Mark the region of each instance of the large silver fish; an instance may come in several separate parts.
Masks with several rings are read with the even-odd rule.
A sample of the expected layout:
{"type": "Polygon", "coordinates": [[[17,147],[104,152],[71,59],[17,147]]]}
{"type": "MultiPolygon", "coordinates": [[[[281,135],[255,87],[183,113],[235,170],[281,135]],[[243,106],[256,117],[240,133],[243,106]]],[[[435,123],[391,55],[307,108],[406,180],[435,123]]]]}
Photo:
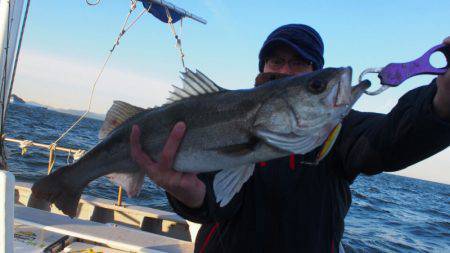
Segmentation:
{"type": "Polygon", "coordinates": [[[129,142],[132,125],[137,124],[142,129],[141,140],[143,149],[155,160],[159,161],[161,151],[174,124],[179,121],[186,122],[187,130],[180,146],[173,166],[175,170],[194,173],[214,171],[221,171],[216,174],[213,186],[217,202],[222,206],[226,205],[253,173],[255,163],[285,156],[291,153],[304,154],[322,145],[326,148],[321,153],[322,158],[330,148],[339,130],[340,123],[355,102],[370,85],[367,80],[353,87],[351,85],[351,68],[329,68],[302,75],[298,75],[272,81],[252,89],[228,90],[221,88],[199,71],[195,73],[189,70],[182,74],[183,88],[176,87],[168,103],[160,107],[145,110],[116,100],[108,113],[100,133],[102,141],[75,163],[58,169],[34,184],[32,188],[33,197],[49,200],[67,215],[74,216],[81,193],[88,183],[101,176],[108,175],[123,186],[130,196],[138,193],[142,185],[144,174],[131,159],[129,142]]]}

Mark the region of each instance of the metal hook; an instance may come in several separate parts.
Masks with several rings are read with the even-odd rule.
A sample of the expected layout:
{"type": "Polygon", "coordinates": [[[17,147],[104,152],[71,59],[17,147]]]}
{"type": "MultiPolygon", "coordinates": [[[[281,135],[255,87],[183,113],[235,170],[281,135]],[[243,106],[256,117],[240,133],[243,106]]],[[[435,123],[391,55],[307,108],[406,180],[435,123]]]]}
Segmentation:
{"type": "MultiPolygon", "coordinates": [[[[371,73],[379,74],[382,70],[382,68],[367,68],[369,69],[365,69],[360,75],[358,81],[361,82],[362,82],[364,75],[371,73]]],[[[374,91],[369,91],[365,90],[364,93],[368,95],[373,96],[378,95],[390,87],[386,85],[380,85],[382,86],[378,89],[374,91]]]]}
{"type": "Polygon", "coordinates": [[[89,0],[85,0],[86,4],[88,4],[90,6],[94,6],[99,4],[101,0],[97,0],[96,2],[89,2],[89,0]]]}

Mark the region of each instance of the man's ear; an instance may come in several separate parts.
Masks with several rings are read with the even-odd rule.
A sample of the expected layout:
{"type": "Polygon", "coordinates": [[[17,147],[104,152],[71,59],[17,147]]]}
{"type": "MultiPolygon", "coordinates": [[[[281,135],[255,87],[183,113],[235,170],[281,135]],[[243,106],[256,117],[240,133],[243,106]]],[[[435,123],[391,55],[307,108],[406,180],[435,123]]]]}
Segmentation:
{"type": "Polygon", "coordinates": [[[255,79],[255,87],[265,83],[271,81],[278,79],[284,78],[289,76],[291,75],[286,74],[272,72],[268,73],[259,73],[255,79]]]}

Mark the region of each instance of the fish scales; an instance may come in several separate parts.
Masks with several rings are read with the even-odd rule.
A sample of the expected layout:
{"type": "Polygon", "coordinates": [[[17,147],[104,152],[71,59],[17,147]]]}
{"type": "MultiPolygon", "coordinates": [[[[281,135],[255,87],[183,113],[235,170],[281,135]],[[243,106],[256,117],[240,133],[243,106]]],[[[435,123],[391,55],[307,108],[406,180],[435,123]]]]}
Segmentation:
{"type": "MultiPolygon", "coordinates": [[[[187,97],[194,91],[184,92],[178,87],[170,100],[177,100],[160,107],[146,110],[122,102],[116,101],[108,112],[100,133],[102,141],[75,163],[58,169],[34,184],[32,189],[34,197],[51,201],[66,214],[74,217],[81,192],[87,184],[98,177],[106,175],[114,181],[124,186],[125,190],[132,195],[138,194],[143,182],[143,173],[132,160],[130,153],[130,135],[133,124],[139,125],[141,129],[141,142],[143,150],[155,161],[159,161],[162,150],[173,126],[179,121],[186,122],[187,129],[179,148],[174,164],[174,170],[197,173],[212,171],[219,171],[214,180],[214,189],[217,200],[221,206],[226,205],[252,174],[254,163],[279,157],[292,153],[306,153],[326,142],[332,143],[336,137],[339,123],[362,93],[369,85],[367,81],[351,88],[351,68],[330,68],[304,75],[300,75],[272,81],[252,89],[228,90],[219,87],[200,72],[195,73],[189,70],[184,74],[184,80],[196,80],[197,90],[206,92],[187,97]]],[[[320,153],[326,155],[327,149],[320,153]]],[[[323,145],[328,148],[333,145],[323,145]]]]}

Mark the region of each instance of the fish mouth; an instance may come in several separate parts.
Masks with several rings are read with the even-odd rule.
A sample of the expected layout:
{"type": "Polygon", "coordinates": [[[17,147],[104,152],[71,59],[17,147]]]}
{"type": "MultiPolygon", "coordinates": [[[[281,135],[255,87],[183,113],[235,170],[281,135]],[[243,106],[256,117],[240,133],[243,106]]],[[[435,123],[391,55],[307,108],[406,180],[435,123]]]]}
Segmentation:
{"type": "Polygon", "coordinates": [[[352,86],[351,88],[352,72],[352,68],[350,67],[344,67],[346,68],[341,68],[339,69],[339,73],[337,78],[338,82],[335,100],[334,102],[334,106],[337,107],[350,104],[351,100],[351,94],[352,86]]]}
{"type": "Polygon", "coordinates": [[[340,68],[340,73],[338,76],[338,88],[335,101],[335,107],[343,106],[347,106],[351,107],[359,98],[364,92],[366,90],[370,87],[371,84],[369,80],[364,80],[353,87],[351,83],[352,79],[352,68],[350,67],[340,68]]]}
{"type": "Polygon", "coordinates": [[[364,80],[359,83],[351,88],[351,103],[349,104],[350,108],[361,96],[371,85],[371,82],[368,80],[364,80]]]}

